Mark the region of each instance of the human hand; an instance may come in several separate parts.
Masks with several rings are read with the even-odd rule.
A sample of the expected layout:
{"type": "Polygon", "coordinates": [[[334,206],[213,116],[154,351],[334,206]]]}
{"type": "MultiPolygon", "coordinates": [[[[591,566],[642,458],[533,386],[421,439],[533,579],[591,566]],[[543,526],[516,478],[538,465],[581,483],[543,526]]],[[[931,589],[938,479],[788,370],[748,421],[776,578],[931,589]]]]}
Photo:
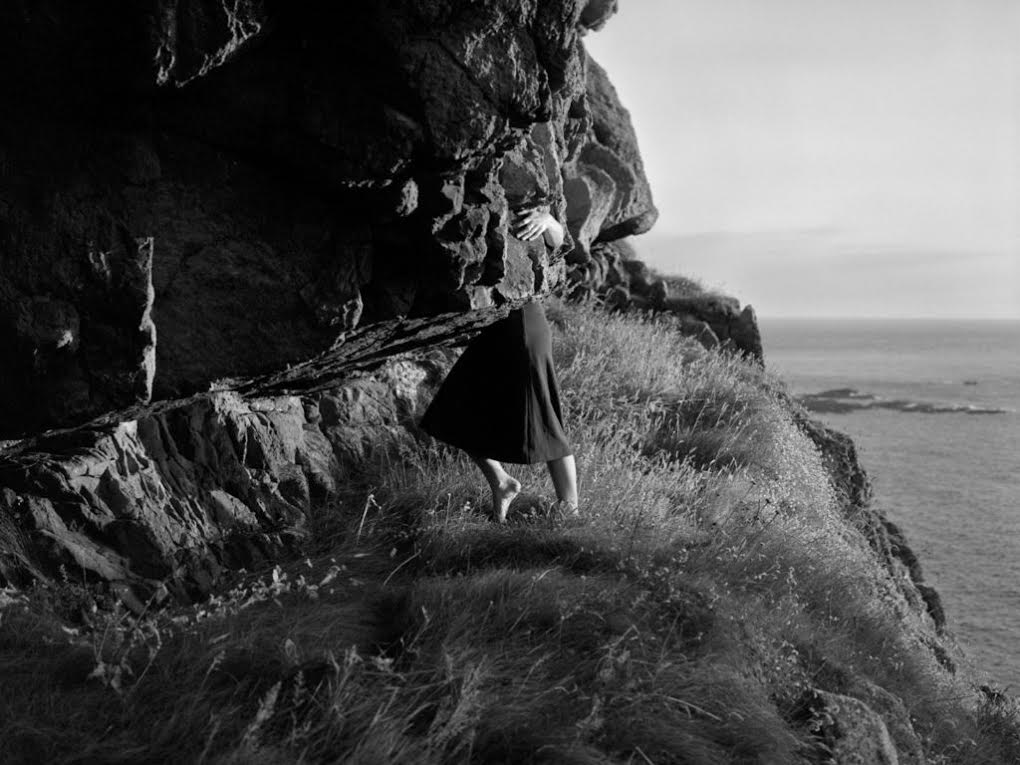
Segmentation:
{"type": "Polygon", "coordinates": [[[532,241],[543,235],[552,225],[559,226],[556,220],[545,207],[539,207],[524,210],[517,215],[512,228],[512,234],[523,241],[532,241]]]}
{"type": "Polygon", "coordinates": [[[565,236],[564,226],[554,217],[550,214],[548,206],[543,205],[524,209],[517,214],[512,229],[512,233],[521,240],[531,242],[543,236],[546,245],[552,248],[558,248],[563,245],[565,236]]]}

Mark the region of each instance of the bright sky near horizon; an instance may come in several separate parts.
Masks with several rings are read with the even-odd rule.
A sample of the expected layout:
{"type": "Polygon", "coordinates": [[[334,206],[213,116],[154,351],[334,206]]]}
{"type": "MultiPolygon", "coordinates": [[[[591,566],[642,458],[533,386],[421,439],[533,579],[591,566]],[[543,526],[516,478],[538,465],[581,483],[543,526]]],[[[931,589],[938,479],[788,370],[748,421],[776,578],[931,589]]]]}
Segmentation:
{"type": "Polygon", "coordinates": [[[652,232],[634,240],[640,255],[663,271],[692,275],[753,305],[764,316],[1020,317],[1020,0],[620,0],[621,8],[604,29],[585,38],[590,54],[606,68],[634,122],[660,218],[652,232]]]}

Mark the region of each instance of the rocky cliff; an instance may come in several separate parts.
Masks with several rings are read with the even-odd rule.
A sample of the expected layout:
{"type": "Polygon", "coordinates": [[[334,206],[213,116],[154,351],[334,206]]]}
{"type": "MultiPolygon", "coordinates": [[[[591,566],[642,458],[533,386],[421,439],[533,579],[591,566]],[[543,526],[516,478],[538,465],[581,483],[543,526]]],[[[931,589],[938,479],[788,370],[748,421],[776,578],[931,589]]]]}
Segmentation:
{"type": "Polygon", "coordinates": [[[8,3],[0,12],[0,46],[7,63],[0,96],[16,106],[0,129],[0,436],[17,437],[3,457],[3,514],[22,531],[4,553],[7,579],[68,564],[143,595],[165,579],[179,592],[206,593],[213,580],[200,571],[239,564],[298,535],[309,496],[348,445],[320,430],[317,400],[292,397],[318,390],[346,402],[354,374],[389,368],[404,353],[458,343],[523,299],[555,291],[601,295],[611,307],[672,310],[709,345],[722,342],[760,356],[760,340],[740,340],[729,328],[736,304],[670,304],[668,284],[647,270],[620,239],[647,230],[657,218],[630,119],[605,73],[585,52],[581,36],[603,24],[616,8],[613,2],[388,2],[340,8],[337,4],[176,0],[105,4],[50,1],[8,3]],[[569,230],[558,252],[514,238],[508,225],[515,208],[544,201],[569,230]]]}
{"type": "Polygon", "coordinates": [[[327,350],[358,325],[487,306],[555,289],[565,281],[566,265],[589,263],[592,242],[646,231],[657,217],[629,122],[603,72],[587,58],[580,37],[606,20],[616,4],[591,0],[474,3],[458,0],[356,4],[194,0],[101,2],[10,2],[0,9],[0,49],[5,63],[0,95],[11,107],[0,129],[0,397],[0,431],[11,435],[46,426],[73,424],[112,408],[197,392],[218,378],[267,372],[327,350]],[[512,209],[544,200],[571,231],[561,252],[522,242],[507,232],[512,209]]]}
{"type": "MultiPolygon", "coordinates": [[[[373,3],[350,7],[251,0],[154,0],[108,4],[49,0],[7,4],[0,12],[0,47],[6,60],[0,96],[16,106],[0,129],[0,435],[15,436],[0,460],[0,515],[11,530],[0,549],[0,575],[10,582],[72,566],[138,599],[166,589],[183,599],[207,594],[222,570],[277,556],[300,537],[311,499],[332,493],[345,465],[379,430],[407,424],[420,397],[441,373],[434,356],[528,297],[556,291],[573,296],[601,296],[610,309],[663,311],[707,347],[726,346],[762,359],[754,310],[725,297],[679,291],[640,262],[623,238],[647,230],[657,217],[630,120],[606,74],[584,51],[583,34],[606,23],[616,3],[585,0],[474,3],[461,0],[373,3]],[[543,200],[568,227],[566,243],[557,251],[519,241],[508,230],[514,208],[543,200]]],[[[839,472],[849,472],[848,514],[868,504],[852,448],[804,418],[802,423],[839,472]]],[[[887,523],[869,520],[877,548],[920,573],[887,523]]]]}

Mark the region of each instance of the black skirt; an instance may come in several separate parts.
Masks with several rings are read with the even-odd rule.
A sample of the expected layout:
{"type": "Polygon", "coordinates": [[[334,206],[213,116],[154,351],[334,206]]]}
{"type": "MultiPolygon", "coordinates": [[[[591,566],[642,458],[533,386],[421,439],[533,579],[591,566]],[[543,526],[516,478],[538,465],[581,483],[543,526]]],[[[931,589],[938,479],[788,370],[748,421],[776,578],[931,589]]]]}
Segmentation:
{"type": "Polygon", "coordinates": [[[485,329],[469,344],[444,381],[422,419],[421,427],[432,436],[476,456],[514,463],[544,462],[570,455],[571,449],[563,424],[552,354],[550,329],[543,309],[539,303],[529,303],[485,329]]]}

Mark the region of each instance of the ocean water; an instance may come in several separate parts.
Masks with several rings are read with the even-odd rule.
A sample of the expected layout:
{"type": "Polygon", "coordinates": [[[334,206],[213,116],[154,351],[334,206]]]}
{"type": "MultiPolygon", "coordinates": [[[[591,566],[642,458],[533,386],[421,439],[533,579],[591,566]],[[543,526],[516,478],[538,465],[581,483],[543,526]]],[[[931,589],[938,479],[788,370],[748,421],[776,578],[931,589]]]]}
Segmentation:
{"type": "Polygon", "coordinates": [[[901,527],[920,559],[926,579],[941,593],[948,623],[974,664],[992,682],[1020,695],[1020,321],[878,320],[797,320],[761,320],[767,366],[784,378],[793,394],[801,396],[823,422],[850,435],[857,443],[860,460],[873,481],[876,505],[901,527]]]}

